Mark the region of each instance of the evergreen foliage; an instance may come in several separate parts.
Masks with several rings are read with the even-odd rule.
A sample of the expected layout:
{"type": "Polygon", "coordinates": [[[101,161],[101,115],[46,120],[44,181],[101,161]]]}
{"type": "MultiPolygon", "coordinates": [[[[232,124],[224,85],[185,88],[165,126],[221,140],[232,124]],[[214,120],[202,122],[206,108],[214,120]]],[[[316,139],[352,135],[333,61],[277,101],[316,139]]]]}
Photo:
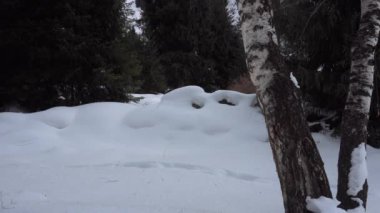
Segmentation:
{"type": "Polygon", "coordinates": [[[324,108],[340,111],[344,105],[346,96],[348,83],[347,76],[350,66],[351,59],[350,54],[351,43],[357,28],[360,15],[360,0],[349,1],[341,0],[336,1],[318,0],[309,1],[307,0],[284,0],[275,11],[275,23],[280,38],[282,50],[286,56],[289,63],[295,71],[300,83],[301,89],[306,99],[315,105],[324,108]]]}
{"type": "Polygon", "coordinates": [[[116,100],[127,101],[125,82],[129,87],[133,87],[131,82],[141,70],[140,63],[136,58],[133,49],[138,40],[133,31],[129,29],[126,21],[127,11],[123,0],[112,0],[108,1],[66,0],[59,1],[41,0],[30,1],[24,0],[1,0],[0,5],[0,58],[2,66],[0,77],[0,108],[4,109],[11,105],[18,105],[28,110],[41,110],[57,105],[74,105],[96,101],[116,100]]]}
{"type": "MultiPolygon", "coordinates": [[[[341,116],[345,103],[349,80],[348,75],[351,63],[351,47],[352,41],[356,34],[360,18],[360,0],[347,1],[345,0],[329,1],[325,0],[316,0],[312,1],[304,0],[285,0],[281,2],[277,1],[274,20],[280,40],[283,54],[285,55],[288,63],[294,71],[300,84],[302,93],[307,104],[307,112],[310,119],[318,118],[324,120],[339,134],[341,129],[339,128],[341,116]],[[326,110],[337,113],[335,117],[331,117],[331,112],[327,117],[324,115],[326,110]],[[320,113],[316,112],[316,108],[320,109],[320,113]]],[[[368,127],[369,133],[369,138],[368,143],[375,147],[380,147],[379,142],[380,136],[380,100],[379,96],[380,86],[379,68],[380,60],[379,54],[380,48],[378,45],[376,52],[375,80],[371,106],[370,119],[368,127]]]]}
{"type": "Polygon", "coordinates": [[[207,1],[199,0],[143,0],[143,16],[146,35],[155,51],[154,55],[156,59],[152,68],[156,70],[156,75],[161,75],[165,77],[165,82],[168,88],[175,88],[187,85],[198,85],[209,91],[221,88],[226,88],[230,82],[242,73],[246,72],[246,68],[242,43],[238,29],[232,25],[232,20],[229,16],[226,9],[227,2],[224,0],[211,0],[207,1]]]}

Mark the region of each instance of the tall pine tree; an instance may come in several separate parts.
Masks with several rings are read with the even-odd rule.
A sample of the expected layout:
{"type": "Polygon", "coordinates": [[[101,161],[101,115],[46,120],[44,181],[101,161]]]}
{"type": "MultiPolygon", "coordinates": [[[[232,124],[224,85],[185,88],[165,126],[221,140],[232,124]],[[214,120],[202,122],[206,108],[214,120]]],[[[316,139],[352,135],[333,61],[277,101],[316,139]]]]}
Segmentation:
{"type": "Polygon", "coordinates": [[[146,36],[149,38],[156,50],[155,54],[157,57],[156,65],[152,69],[158,69],[165,77],[168,88],[174,88],[191,84],[201,86],[207,90],[213,90],[221,88],[226,88],[229,82],[246,71],[242,42],[238,30],[233,27],[231,19],[226,10],[227,1],[223,0],[212,0],[208,1],[196,0],[142,0],[146,36]]]}
{"type": "Polygon", "coordinates": [[[125,14],[125,4],[124,0],[101,1],[71,0],[54,1],[44,0],[29,1],[25,0],[2,0],[0,4],[0,57],[2,68],[0,79],[0,109],[4,109],[11,105],[20,105],[28,110],[39,110],[58,105],[73,105],[95,101],[118,100],[126,100],[124,80],[132,75],[139,72],[139,62],[131,49],[136,48],[128,43],[139,40],[126,29],[125,14]],[[132,54],[123,54],[127,52],[132,54]]]}

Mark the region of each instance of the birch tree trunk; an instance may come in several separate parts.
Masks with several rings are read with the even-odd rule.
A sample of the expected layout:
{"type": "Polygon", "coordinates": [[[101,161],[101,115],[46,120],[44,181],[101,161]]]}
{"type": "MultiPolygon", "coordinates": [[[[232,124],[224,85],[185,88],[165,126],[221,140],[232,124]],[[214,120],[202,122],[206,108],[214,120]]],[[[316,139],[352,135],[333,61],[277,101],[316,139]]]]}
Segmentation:
{"type": "Polygon", "coordinates": [[[275,30],[272,24],[272,13],[271,2],[268,0],[238,0],[238,7],[241,20],[241,27],[246,55],[247,63],[251,79],[257,89],[257,95],[262,106],[274,159],[281,186],[284,204],[285,212],[290,213],[299,213],[307,212],[306,205],[306,200],[307,196],[314,198],[322,196],[331,197],[331,194],[327,177],[325,173],[323,163],[315,143],[311,135],[294,85],[290,80],[288,72],[279,51],[275,30]]]}
{"type": "Polygon", "coordinates": [[[341,203],[340,207],[346,209],[352,209],[361,205],[365,208],[366,204],[368,187],[367,180],[366,155],[365,145],[368,138],[367,129],[373,84],[375,57],[375,49],[378,41],[380,26],[380,0],[362,0],[361,11],[362,16],[357,34],[352,46],[352,57],[349,88],[346,104],[343,114],[342,125],[342,135],[338,166],[338,189],[337,198],[341,203]]]}

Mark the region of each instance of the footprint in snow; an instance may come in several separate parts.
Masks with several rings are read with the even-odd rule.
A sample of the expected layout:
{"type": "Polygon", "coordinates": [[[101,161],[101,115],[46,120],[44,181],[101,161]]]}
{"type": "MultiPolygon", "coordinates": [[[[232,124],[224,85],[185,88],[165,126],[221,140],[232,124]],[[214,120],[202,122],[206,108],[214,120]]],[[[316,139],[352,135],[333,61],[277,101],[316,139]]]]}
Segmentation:
{"type": "MultiPolygon", "coordinates": [[[[165,162],[145,161],[140,162],[131,162],[115,164],[88,165],[76,165],[66,166],[69,168],[79,168],[94,167],[98,168],[115,167],[129,168],[148,169],[160,168],[163,169],[179,169],[184,170],[195,171],[201,173],[213,175],[220,175],[244,181],[248,181],[252,182],[257,181],[267,182],[267,180],[250,174],[244,173],[235,172],[230,170],[224,169],[215,169],[203,166],[191,164],[183,163],[171,163],[165,162]]],[[[108,179],[104,182],[116,182],[119,180],[108,179]]]]}

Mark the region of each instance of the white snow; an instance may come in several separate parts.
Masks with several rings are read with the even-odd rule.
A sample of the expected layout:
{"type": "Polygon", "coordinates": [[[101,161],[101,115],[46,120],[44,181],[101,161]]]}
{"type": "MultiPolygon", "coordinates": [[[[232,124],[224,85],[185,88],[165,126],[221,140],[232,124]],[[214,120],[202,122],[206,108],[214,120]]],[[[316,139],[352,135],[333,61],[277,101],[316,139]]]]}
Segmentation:
{"type": "Polygon", "coordinates": [[[293,83],[294,84],[296,88],[300,88],[299,84],[296,78],[293,74],[294,73],[290,72],[290,78],[293,83]]]}
{"type": "MultiPolygon", "coordinates": [[[[177,213],[245,213],[249,212],[268,213],[283,212],[281,192],[273,161],[264,120],[259,108],[251,106],[255,101],[255,94],[247,95],[229,91],[219,91],[210,94],[197,87],[186,87],[169,92],[165,95],[134,95],[145,97],[140,104],[108,103],[96,103],[73,107],[57,107],[41,112],[28,114],[16,113],[0,113],[0,213],[88,212],[177,213]],[[194,108],[193,103],[201,108],[194,108]]],[[[368,147],[369,187],[368,213],[377,213],[380,208],[379,199],[380,151],[368,147]]],[[[339,146],[338,140],[322,134],[314,135],[323,158],[333,191],[336,191],[336,168],[339,146]]]]}
{"type": "Polygon", "coordinates": [[[359,191],[361,191],[364,184],[367,178],[368,174],[366,160],[366,148],[365,143],[361,143],[358,147],[354,149],[351,155],[351,163],[352,165],[350,169],[348,187],[347,194],[349,195],[356,196],[359,191]]]}
{"type": "Polygon", "coordinates": [[[320,198],[314,199],[310,198],[310,197],[306,199],[307,205],[307,209],[315,213],[346,213],[346,211],[337,207],[340,203],[339,201],[329,198],[322,196],[320,198]]]}
{"type": "Polygon", "coordinates": [[[317,69],[318,72],[322,72],[323,68],[324,68],[324,64],[320,65],[317,69]]]}
{"type": "Polygon", "coordinates": [[[140,99],[138,103],[139,104],[145,105],[158,104],[160,102],[163,95],[161,94],[133,94],[132,93],[133,97],[138,98],[140,99]]]}
{"type": "Polygon", "coordinates": [[[363,206],[361,205],[354,209],[351,209],[346,211],[342,209],[337,207],[340,203],[339,201],[321,196],[322,197],[315,199],[309,198],[308,197],[306,201],[307,203],[307,209],[314,213],[364,213],[366,212],[363,206]]]}

